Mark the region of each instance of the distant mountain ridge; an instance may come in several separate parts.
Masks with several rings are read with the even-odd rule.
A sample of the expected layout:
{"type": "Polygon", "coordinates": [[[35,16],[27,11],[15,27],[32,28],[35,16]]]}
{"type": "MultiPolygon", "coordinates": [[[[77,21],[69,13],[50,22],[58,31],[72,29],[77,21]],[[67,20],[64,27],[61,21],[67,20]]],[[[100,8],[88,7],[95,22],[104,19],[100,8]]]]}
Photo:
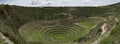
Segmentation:
{"type": "Polygon", "coordinates": [[[109,5],[107,6],[116,6],[120,5],[120,2],[117,3],[109,5]]]}

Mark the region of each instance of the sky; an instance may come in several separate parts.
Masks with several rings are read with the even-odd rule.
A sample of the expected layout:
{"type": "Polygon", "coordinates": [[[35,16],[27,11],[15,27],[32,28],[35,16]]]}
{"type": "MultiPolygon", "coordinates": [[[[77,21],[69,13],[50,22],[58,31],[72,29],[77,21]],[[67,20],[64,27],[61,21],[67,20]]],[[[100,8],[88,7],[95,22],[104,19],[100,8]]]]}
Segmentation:
{"type": "Polygon", "coordinates": [[[0,4],[7,4],[12,5],[25,6],[34,7],[47,6],[102,6],[109,5],[113,4],[118,3],[120,2],[120,0],[0,0],[0,4]]]}

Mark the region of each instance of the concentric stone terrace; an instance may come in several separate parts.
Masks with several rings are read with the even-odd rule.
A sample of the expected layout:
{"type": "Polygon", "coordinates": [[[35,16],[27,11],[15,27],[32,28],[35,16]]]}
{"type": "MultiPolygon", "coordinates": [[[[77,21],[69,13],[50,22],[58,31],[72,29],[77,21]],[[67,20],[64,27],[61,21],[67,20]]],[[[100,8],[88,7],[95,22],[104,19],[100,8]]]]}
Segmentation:
{"type": "Polygon", "coordinates": [[[94,18],[96,19],[91,18],[90,19],[86,19],[85,21],[85,18],[83,22],[81,21],[80,23],[79,19],[75,20],[77,19],[71,20],[72,19],[68,20],[70,19],[64,20],[58,20],[44,21],[34,21],[26,24],[22,26],[19,30],[20,33],[28,43],[33,43],[31,42],[35,43],[50,44],[72,44],[76,42],[80,37],[82,37],[88,33],[91,29],[89,28],[92,28],[96,26],[96,24],[100,23],[102,20],[103,19],[98,19],[94,18]]]}
{"type": "Polygon", "coordinates": [[[77,25],[72,24],[70,25],[65,24],[63,25],[64,24],[59,25],[55,24],[52,25],[48,24],[50,25],[46,24],[48,23],[42,24],[38,21],[36,22],[29,23],[21,27],[20,30],[19,30],[22,35],[23,37],[24,35],[25,40],[29,42],[41,42],[47,44],[51,44],[55,43],[59,44],[60,43],[61,44],[62,43],[66,44],[64,43],[68,44],[66,43],[72,43],[73,41],[78,39],[81,35],[80,33],[83,32],[81,31],[86,29],[82,27],[77,25]]]}

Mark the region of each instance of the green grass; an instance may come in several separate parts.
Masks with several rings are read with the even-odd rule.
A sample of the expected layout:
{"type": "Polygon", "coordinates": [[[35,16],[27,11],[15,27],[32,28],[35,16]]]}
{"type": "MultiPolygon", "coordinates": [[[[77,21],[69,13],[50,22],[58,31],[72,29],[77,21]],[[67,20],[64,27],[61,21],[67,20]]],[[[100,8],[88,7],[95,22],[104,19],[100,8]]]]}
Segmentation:
{"type": "Polygon", "coordinates": [[[83,19],[80,23],[76,23],[76,25],[79,25],[84,27],[88,29],[91,29],[95,27],[96,25],[97,24],[98,24],[104,20],[101,18],[85,18],[87,19],[83,19]]]}
{"type": "Polygon", "coordinates": [[[61,34],[57,34],[55,35],[51,38],[57,41],[64,41],[66,39],[67,35],[61,34]]]}
{"type": "Polygon", "coordinates": [[[115,41],[114,37],[110,36],[109,37],[103,38],[103,40],[99,43],[102,44],[115,44],[113,42],[115,41]]]}
{"type": "Polygon", "coordinates": [[[5,43],[3,39],[2,39],[0,35],[0,44],[8,44],[6,43],[5,43]]]}

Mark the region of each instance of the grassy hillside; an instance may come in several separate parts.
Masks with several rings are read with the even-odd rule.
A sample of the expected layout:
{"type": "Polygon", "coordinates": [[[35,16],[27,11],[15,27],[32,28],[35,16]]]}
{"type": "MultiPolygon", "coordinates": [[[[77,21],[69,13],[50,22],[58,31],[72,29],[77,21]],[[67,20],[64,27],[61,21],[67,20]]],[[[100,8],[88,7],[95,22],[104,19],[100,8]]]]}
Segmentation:
{"type": "MultiPolygon", "coordinates": [[[[119,31],[120,27],[120,24],[119,21],[111,32],[109,36],[104,38],[103,39],[100,43],[101,44],[119,44],[120,42],[119,43],[120,39],[120,29],[119,31]]],[[[117,20],[120,21],[120,16],[116,16],[117,20]]]]}
{"type": "Polygon", "coordinates": [[[26,7],[14,6],[4,5],[0,5],[0,32],[2,33],[11,40],[15,44],[83,44],[94,43],[98,40],[100,44],[119,44],[114,42],[118,42],[120,41],[119,36],[120,36],[119,27],[119,23],[120,22],[116,23],[118,21],[113,18],[115,18],[119,20],[120,9],[120,5],[119,3],[117,4],[108,6],[98,7],[46,7],[42,8],[38,7],[26,7]],[[107,31],[103,32],[103,29],[101,28],[106,22],[107,26],[104,28],[107,28],[107,31]],[[105,35],[101,35],[102,32],[105,35]],[[107,34],[108,36],[109,37],[105,37],[107,34]],[[108,34],[106,33],[109,32],[111,32],[108,34]],[[116,26],[115,27],[115,28],[112,27],[116,26]],[[111,30],[113,31],[110,31],[111,30]],[[102,40],[99,40],[100,39],[102,40]]]}

